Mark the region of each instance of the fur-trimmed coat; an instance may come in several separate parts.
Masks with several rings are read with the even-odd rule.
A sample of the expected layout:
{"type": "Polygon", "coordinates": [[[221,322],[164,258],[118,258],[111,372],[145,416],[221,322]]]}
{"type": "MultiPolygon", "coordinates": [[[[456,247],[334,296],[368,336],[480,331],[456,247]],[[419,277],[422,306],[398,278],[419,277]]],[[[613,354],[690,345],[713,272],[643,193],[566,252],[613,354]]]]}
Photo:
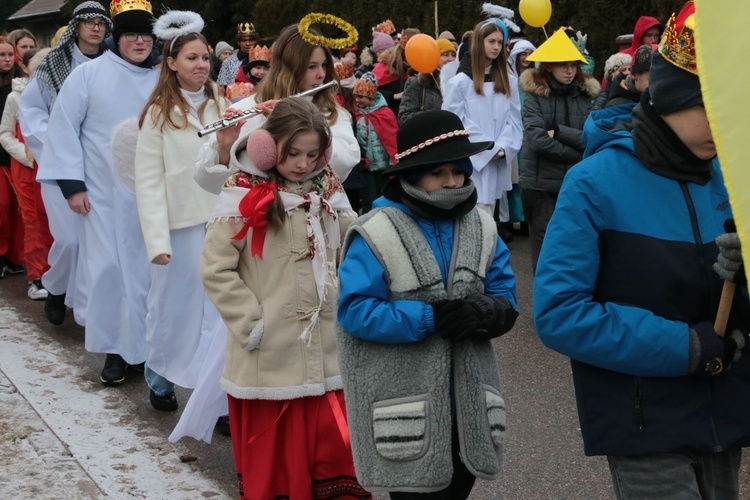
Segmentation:
{"type": "Polygon", "coordinates": [[[230,166],[235,173],[227,181],[219,197],[213,216],[209,222],[201,260],[201,276],[208,296],[220,313],[229,331],[221,387],[228,394],[239,399],[285,400],[318,395],[342,388],[334,331],[334,308],[338,293],[335,266],[337,252],[320,247],[322,239],[315,243],[316,233],[308,221],[324,216],[327,209],[314,199],[325,199],[336,216],[338,242],[331,226],[322,223],[321,235],[338,244],[356,215],[347,202],[341,208],[332,198],[347,199],[331,166],[298,182],[283,180],[279,184],[284,192],[308,197],[310,204],[287,209],[283,226],[277,231],[268,229],[262,242],[262,256],[251,254],[254,232],[253,227],[239,240],[233,239],[247,222],[242,216],[225,211],[227,207],[237,207],[243,188],[254,190],[259,183],[268,181],[268,173],[255,168],[245,151],[248,132],[241,135],[232,147],[230,166]],[[325,282],[325,293],[321,303],[313,255],[321,256],[325,282]],[[302,338],[309,326],[309,339],[302,338]],[[232,195],[240,190],[240,197],[232,195]]]}
{"type": "Polygon", "coordinates": [[[566,172],[574,165],[580,161],[585,147],[582,134],[583,126],[592,108],[594,99],[599,95],[600,87],[596,80],[585,75],[581,70],[572,83],[568,85],[563,85],[544,73],[542,69],[529,69],[521,74],[519,81],[520,87],[525,94],[522,116],[524,129],[523,150],[519,183],[523,189],[558,193],[566,172]],[[554,131],[552,138],[547,132],[554,131]]]}

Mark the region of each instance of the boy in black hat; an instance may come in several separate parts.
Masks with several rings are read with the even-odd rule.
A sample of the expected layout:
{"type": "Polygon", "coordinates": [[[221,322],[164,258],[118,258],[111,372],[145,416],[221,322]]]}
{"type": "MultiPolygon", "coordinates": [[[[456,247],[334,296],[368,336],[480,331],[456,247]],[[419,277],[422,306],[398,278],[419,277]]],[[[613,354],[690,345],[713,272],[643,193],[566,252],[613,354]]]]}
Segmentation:
{"type": "Polygon", "coordinates": [[[477,476],[489,480],[501,469],[505,424],[505,411],[491,339],[510,331],[516,319],[515,278],[509,265],[509,251],[497,235],[493,217],[476,208],[477,193],[470,177],[473,170],[469,157],[492,146],[491,142],[471,143],[459,117],[449,111],[428,111],[407,120],[397,134],[398,162],[384,171],[390,178],[373,211],[354,221],[345,240],[343,260],[340,269],[340,290],[338,344],[355,464],[359,481],[370,491],[391,491],[391,498],[409,498],[418,492],[424,498],[467,498],[477,476]]]}
{"type": "MultiPolygon", "coordinates": [[[[711,269],[719,254],[740,259],[721,248],[727,237],[722,226],[732,215],[702,97],[693,34],[695,19],[693,2],[688,2],[679,14],[671,18],[657,52],[652,55],[650,85],[632,111],[632,135],[617,124],[630,116],[631,106],[617,106],[594,113],[584,127],[587,149],[583,160],[567,172],[542,248],[534,283],[535,329],[545,345],[570,357],[586,455],[607,455],[616,498],[737,498],[741,448],[750,445],[750,362],[743,352],[750,324],[746,285],[739,284],[725,333],[714,328],[723,281],[711,269]]],[[[743,272],[723,275],[725,279],[742,278],[743,272]]]]}

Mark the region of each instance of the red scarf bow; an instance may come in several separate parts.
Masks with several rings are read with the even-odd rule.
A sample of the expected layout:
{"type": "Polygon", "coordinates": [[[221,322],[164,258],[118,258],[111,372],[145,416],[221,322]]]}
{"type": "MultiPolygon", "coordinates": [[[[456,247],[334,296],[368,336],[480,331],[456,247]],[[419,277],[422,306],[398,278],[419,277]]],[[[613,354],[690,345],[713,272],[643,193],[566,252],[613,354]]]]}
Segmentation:
{"type": "Polygon", "coordinates": [[[254,229],[251,241],[251,257],[257,255],[261,258],[265,239],[267,226],[266,215],[268,207],[275,197],[275,194],[278,188],[276,180],[270,183],[263,183],[253,186],[240,202],[238,208],[241,215],[247,220],[243,227],[232,239],[236,240],[244,239],[250,227],[254,229]]]}

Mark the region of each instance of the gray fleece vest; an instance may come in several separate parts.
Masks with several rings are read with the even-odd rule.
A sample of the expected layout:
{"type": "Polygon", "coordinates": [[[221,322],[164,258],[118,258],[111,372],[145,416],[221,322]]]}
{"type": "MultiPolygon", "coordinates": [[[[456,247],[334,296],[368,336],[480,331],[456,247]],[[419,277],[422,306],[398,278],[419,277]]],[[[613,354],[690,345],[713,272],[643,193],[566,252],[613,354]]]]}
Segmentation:
{"type": "MultiPolygon", "coordinates": [[[[500,471],[505,430],[505,405],[501,395],[498,370],[491,342],[476,339],[451,344],[434,333],[418,343],[393,345],[373,343],[350,336],[337,324],[336,332],[355,466],[359,482],[370,491],[434,492],[446,488],[450,483],[453,471],[451,451],[451,382],[454,391],[458,432],[462,459],[469,470],[478,477],[491,480],[500,471]]],[[[344,256],[355,234],[362,235],[386,271],[390,300],[414,300],[426,302],[484,292],[484,280],[494,254],[497,236],[495,223],[488,215],[475,209],[456,222],[447,291],[443,283],[439,266],[426,239],[413,219],[398,209],[389,207],[374,211],[356,220],[350,228],[344,243],[344,256]]]]}

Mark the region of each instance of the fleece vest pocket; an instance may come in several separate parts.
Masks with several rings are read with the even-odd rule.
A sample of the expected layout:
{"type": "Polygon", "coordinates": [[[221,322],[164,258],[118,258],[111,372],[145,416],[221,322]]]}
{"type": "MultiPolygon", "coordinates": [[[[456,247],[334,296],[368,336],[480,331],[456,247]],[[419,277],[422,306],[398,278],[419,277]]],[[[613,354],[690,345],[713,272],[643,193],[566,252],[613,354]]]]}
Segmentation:
{"type": "Polygon", "coordinates": [[[498,448],[504,444],[506,424],[506,412],[504,400],[500,394],[494,388],[485,385],[485,399],[492,441],[494,446],[498,448]]]}
{"type": "Polygon", "coordinates": [[[429,404],[427,400],[428,394],[422,395],[381,401],[373,404],[373,429],[376,449],[379,455],[386,459],[403,461],[419,459],[427,452],[429,445],[429,404]]]}

